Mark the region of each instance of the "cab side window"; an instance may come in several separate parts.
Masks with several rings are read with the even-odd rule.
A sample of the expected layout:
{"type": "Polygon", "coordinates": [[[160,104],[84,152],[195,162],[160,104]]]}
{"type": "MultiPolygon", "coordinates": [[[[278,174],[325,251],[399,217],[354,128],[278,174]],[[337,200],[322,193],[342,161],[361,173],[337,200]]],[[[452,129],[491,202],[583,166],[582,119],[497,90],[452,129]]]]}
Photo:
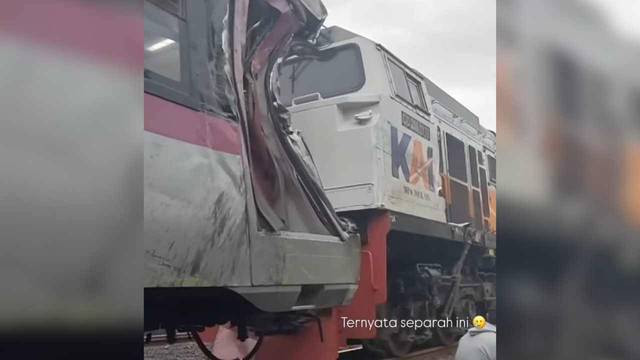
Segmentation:
{"type": "Polygon", "coordinates": [[[233,94],[233,86],[226,69],[230,68],[231,57],[226,40],[227,36],[228,19],[232,10],[229,0],[144,0],[144,82],[145,92],[196,111],[203,111],[236,120],[235,99],[228,94],[233,94]]]}
{"type": "Polygon", "coordinates": [[[404,71],[402,67],[392,60],[389,59],[389,68],[396,95],[402,99],[423,111],[428,113],[428,111],[424,95],[420,81],[404,71]]]}
{"type": "Polygon", "coordinates": [[[165,2],[157,2],[146,1],[144,4],[144,61],[147,77],[154,78],[158,81],[176,87],[183,85],[185,79],[183,66],[186,65],[182,59],[181,45],[185,30],[186,22],[175,13],[169,10],[176,10],[181,8],[181,2],[176,2],[171,6],[166,6],[165,2]]]}
{"type": "Polygon", "coordinates": [[[427,109],[423,93],[422,92],[421,86],[419,81],[408,75],[407,76],[407,81],[411,95],[412,103],[416,106],[424,111],[428,110],[427,109]]]}
{"type": "Polygon", "coordinates": [[[185,2],[178,0],[145,0],[144,5],[144,65],[145,91],[182,105],[197,109],[197,104],[192,95],[189,57],[187,45],[188,41],[187,32],[188,23],[186,17],[185,2]]]}
{"type": "Polygon", "coordinates": [[[408,85],[405,79],[405,74],[401,67],[392,61],[389,62],[392,77],[395,88],[396,94],[403,99],[410,102],[411,101],[411,97],[408,85]]]}

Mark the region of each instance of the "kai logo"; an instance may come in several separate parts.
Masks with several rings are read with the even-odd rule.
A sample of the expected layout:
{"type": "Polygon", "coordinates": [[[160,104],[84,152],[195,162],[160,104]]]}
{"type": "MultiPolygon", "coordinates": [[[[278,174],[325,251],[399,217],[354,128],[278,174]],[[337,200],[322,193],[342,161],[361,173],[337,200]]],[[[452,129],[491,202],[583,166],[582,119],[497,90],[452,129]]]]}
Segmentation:
{"type": "Polygon", "coordinates": [[[391,143],[392,165],[392,176],[399,179],[401,171],[405,181],[414,185],[423,186],[427,190],[434,192],[433,148],[427,145],[424,145],[421,139],[415,138],[408,134],[400,132],[396,127],[391,126],[391,143]]]}

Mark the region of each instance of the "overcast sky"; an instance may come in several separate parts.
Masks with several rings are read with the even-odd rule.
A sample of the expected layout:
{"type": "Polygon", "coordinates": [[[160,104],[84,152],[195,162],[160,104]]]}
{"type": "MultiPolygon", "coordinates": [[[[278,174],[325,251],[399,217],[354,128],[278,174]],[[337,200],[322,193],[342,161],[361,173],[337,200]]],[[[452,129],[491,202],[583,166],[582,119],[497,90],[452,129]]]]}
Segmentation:
{"type": "Polygon", "coordinates": [[[618,0],[614,1],[606,0],[584,0],[582,1],[593,6],[601,12],[603,13],[606,21],[608,21],[610,26],[621,35],[637,42],[640,41],[640,22],[638,19],[638,14],[640,14],[640,1],[634,0],[618,0]]]}
{"type": "Polygon", "coordinates": [[[322,0],[328,11],[327,26],[338,25],[364,36],[383,45],[408,64],[422,73],[450,94],[479,117],[482,125],[492,130],[496,129],[495,109],[496,53],[496,14],[495,2],[490,0],[353,0],[322,0]]]}

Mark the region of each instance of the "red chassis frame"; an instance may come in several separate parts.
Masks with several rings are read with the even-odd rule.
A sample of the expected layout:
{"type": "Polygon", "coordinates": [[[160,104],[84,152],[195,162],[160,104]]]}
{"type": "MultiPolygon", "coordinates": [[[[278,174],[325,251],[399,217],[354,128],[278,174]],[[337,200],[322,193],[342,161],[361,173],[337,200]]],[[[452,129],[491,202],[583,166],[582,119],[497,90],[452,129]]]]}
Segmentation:
{"type": "MultiPolygon", "coordinates": [[[[373,214],[367,223],[366,242],[361,249],[361,262],[359,286],[350,305],[331,309],[328,314],[321,316],[321,322],[323,334],[322,342],[318,328],[311,323],[298,334],[265,337],[264,342],[255,357],[256,360],[323,360],[336,359],[340,349],[347,348],[347,339],[371,339],[376,337],[376,328],[370,329],[363,327],[350,328],[343,326],[344,318],[371,320],[376,319],[376,306],[387,302],[387,236],[391,227],[391,216],[386,210],[373,214]]],[[[206,330],[202,335],[204,342],[212,342],[215,336],[215,328],[206,330]]]]}

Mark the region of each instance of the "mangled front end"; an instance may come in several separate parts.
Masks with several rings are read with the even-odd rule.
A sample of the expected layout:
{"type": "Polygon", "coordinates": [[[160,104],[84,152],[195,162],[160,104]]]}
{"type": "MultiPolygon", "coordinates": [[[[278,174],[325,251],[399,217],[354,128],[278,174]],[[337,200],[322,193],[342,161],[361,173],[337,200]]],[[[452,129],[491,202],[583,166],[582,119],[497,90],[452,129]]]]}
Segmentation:
{"type": "Polygon", "coordinates": [[[292,286],[278,303],[265,302],[259,305],[265,309],[281,310],[299,307],[318,307],[340,304],[349,300],[355,290],[359,269],[359,241],[350,222],[338,217],[324,193],[315,166],[300,134],[291,128],[288,110],[279,103],[277,96],[278,89],[277,66],[285,56],[312,56],[316,53],[314,45],[327,12],[320,1],[299,1],[269,0],[264,2],[254,1],[249,4],[246,42],[241,65],[243,69],[242,82],[237,82],[238,92],[246,95],[240,106],[244,115],[243,126],[247,155],[249,193],[249,207],[252,271],[252,285],[257,286],[281,285],[292,286]],[[314,288],[315,297],[302,299],[300,294],[314,288]]]}
{"type": "MultiPolygon", "coordinates": [[[[227,322],[239,313],[247,313],[245,303],[267,313],[328,307],[349,302],[357,286],[360,263],[360,241],[351,222],[338,217],[325,195],[310,155],[300,134],[290,127],[289,113],[278,101],[278,64],[285,56],[315,56],[314,44],[326,12],[321,2],[314,0],[246,0],[226,1],[194,0],[185,3],[186,12],[181,13],[190,38],[179,46],[190,53],[181,59],[189,62],[192,102],[184,102],[154,83],[155,79],[145,74],[145,313],[151,327],[160,323],[203,325],[227,322]],[[167,311],[170,307],[181,311],[167,311]]],[[[145,7],[145,43],[147,32],[147,20],[145,7]]]]}

